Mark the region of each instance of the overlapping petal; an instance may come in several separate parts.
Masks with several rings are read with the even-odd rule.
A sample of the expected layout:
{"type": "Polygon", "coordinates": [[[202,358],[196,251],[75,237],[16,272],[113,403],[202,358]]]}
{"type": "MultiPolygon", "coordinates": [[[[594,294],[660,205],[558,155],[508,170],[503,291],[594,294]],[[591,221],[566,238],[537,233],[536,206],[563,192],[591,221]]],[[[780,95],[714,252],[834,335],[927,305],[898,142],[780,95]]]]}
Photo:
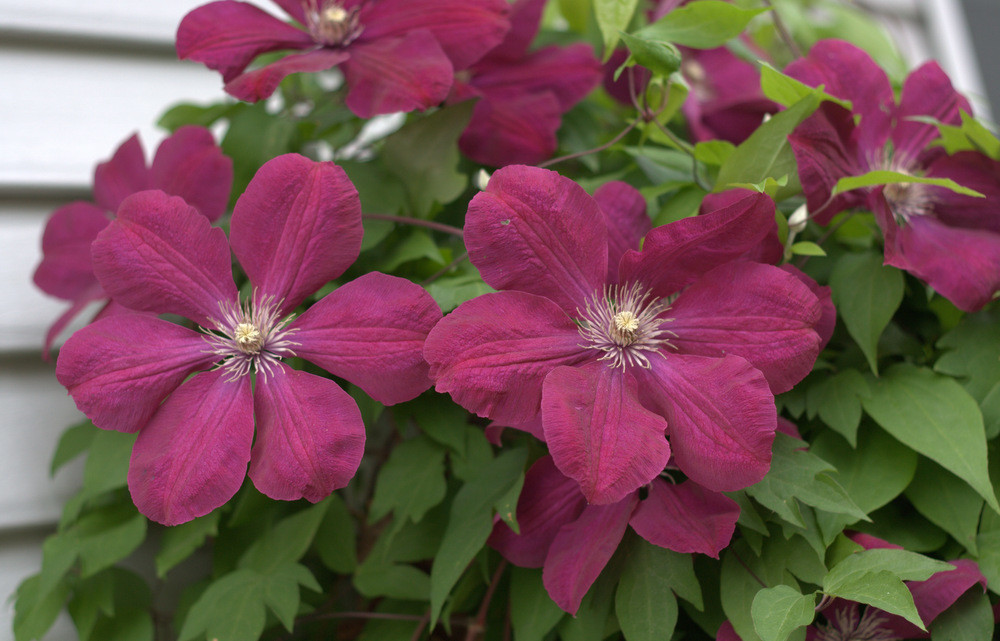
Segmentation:
{"type": "Polygon", "coordinates": [[[270,297],[279,302],[282,314],[292,310],[307,296],[343,272],[358,257],[362,234],[360,201],[356,190],[342,169],[332,163],[317,163],[297,154],[287,154],[270,160],[260,168],[235,206],[231,227],[231,244],[234,253],[255,287],[257,298],[270,297]]]}
{"type": "Polygon", "coordinates": [[[126,197],[139,191],[154,188],[151,175],[146,166],[143,148],[137,134],[132,136],[120,145],[110,159],[97,165],[95,169],[94,186],[93,190],[95,201],[105,211],[115,212],[126,197]]]}
{"type": "Polygon", "coordinates": [[[496,289],[514,289],[547,297],[571,314],[605,283],[608,237],[604,215],[594,200],[576,183],[552,171],[522,166],[507,166],[494,173],[485,191],[476,195],[470,203],[465,226],[465,239],[471,260],[481,272],[484,281],[496,289]]]}
{"type": "Polygon", "coordinates": [[[608,239],[608,282],[617,282],[619,262],[627,250],[638,250],[642,238],[651,230],[652,224],[647,212],[646,200],[638,190],[626,183],[619,181],[611,181],[600,186],[594,193],[594,198],[607,219],[608,239]]]}
{"type": "Polygon", "coordinates": [[[629,524],[641,536],[652,544],[681,553],[700,553],[716,558],[731,540],[740,511],[739,504],[720,493],[709,491],[692,481],[674,485],[662,479],[655,479],[650,486],[648,496],[640,502],[629,524]]]}
{"type": "Polygon", "coordinates": [[[150,190],[129,196],[119,209],[117,218],[93,241],[92,252],[95,273],[103,288],[120,303],[137,310],[159,313],[174,313],[194,320],[204,327],[216,327],[211,319],[220,317],[220,303],[235,304],[238,295],[232,278],[229,248],[224,232],[211,226],[208,220],[180,198],[169,196],[160,191],[150,190]]]}
{"type": "Polygon", "coordinates": [[[960,111],[972,112],[969,102],[955,90],[946,74],[935,61],[928,61],[908,75],[903,86],[898,107],[895,112],[895,121],[891,136],[895,158],[903,167],[913,163],[919,158],[926,164],[935,155],[944,155],[944,150],[940,148],[927,149],[929,143],[941,135],[936,124],[918,121],[918,117],[929,117],[946,124],[957,125],[961,123],[960,111]]]}
{"type": "Polygon", "coordinates": [[[372,272],[338,288],[312,306],[290,326],[294,333],[293,340],[300,344],[294,349],[298,355],[357,385],[379,402],[388,405],[410,400],[431,386],[427,364],[423,357],[423,348],[428,332],[441,318],[441,311],[437,304],[422,287],[398,277],[372,272]]]}
{"type": "Polygon", "coordinates": [[[662,417],[644,408],[639,402],[637,385],[633,376],[626,371],[596,362],[581,366],[556,368],[545,379],[542,399],[543,427],[547,443],[556,465],[563,474],[577,481],[588,502],[594,504],[607,504],[617,502],[654,478],[663,470],[670,458],[670,448],[665,437],[667,423],[662,417]]]}
{"type": "Polygon", "coordinates": [[[759,481],[768,472],[777,417],[772,394],[763,375],[742,358],[730,355],[720,358],[673,354],[667,357],[651,359],[651,370],[636,371],[642,403],[666,417],[671,450],[676,463],[687,476],[709,490],[730,491],[744,488],[759,481]]]}
{"type": "Polygon", "coordinates": [[[505,91],[494,91],[481,99],[475,105],[468,125],[459,138],[459,148],[471,160],[487,165],[500,166],[515,164],[535,164],[551,156],[557,147],[556,132],[561,121],[561,110],[557,98],[550,92],[532,94],[517,90],[505,91]]]}
{"type": "Polygon", "coordinates": [[[150,168],[151,185],[169,194],[181,197],[211,221],[217,220],[227,209],[233,177],[232,160],[222,153],[209,130],[203,127],[187,125],[179,128],[159,145],[150,168]]]}
{"type": "Polygon", "coordinates": [[[47,222],[42,239],[43,259],[34,273],[34,283],[47,294],[69,300],[75,299],[98,284],[94,275],[91,263],[91,243],[111,221],[101,208],[87,202],[74,202],[55,210],[47,222]]]}
{"type": "Polygon", "coordinates": [[[316,502],[348,483],[357,470],[364,452],[365,434],[363,421],[356,402],[333,381],[289,368],[279,363],[269,376],[258,376],[254,392],[253,409],[257,424],[257,437],[252,451],[249,475],[259,491],[274,499],[291,500],[301,498],[316,502]]]}
{"type": "Polygon", "coordinates": [[[57,380],[69,391],[77,405],[98,427],[133,433],[143,427],[156,412],[160,404],[190,373],[208,367],[218,357],[207,353],[204,338],[196,332],[150,316],[135,314],[110,316],[82,328],[70,337],[60,351],[56,369],[57,380]]]}
{"type": "Polygon", "coordinates": [[[128,484],[134,502],[140,511],[151,519],[166,525],[176,525],[208,513],[228,501],[242,485],[253,439],[253,422],[250,380],[246,377],[230,381],[224,369],[200,373],[178,388],[140,432],[133,449],[129,467],[128,484]]]}
{"type": "Polygon", "coordinates": [[[245,72],[235,76],[225,84],[225,91],[237,99],[254,102],[264,99],[273,94],[282,80],[287,76],[294,73],[317,72],[330,69],[349,59],[350,55],[344,51],[318,48],[286,56],[260,68],[245,72]]]}
{"type": "Polygon", "coordinates": [[[423,353],[430,366],[430,375],[437,391],[450,394],[457,403],[481,416],[513,424],[525,423],[538,415],[541,405],[543,381],[549,372],[560,365],[571,365],[597,358],[579,346],[580,340],[576,325],[557,305],[542,297],[522,292],[502,292],[481,296],[465,302],[445,317],[429,332],[423,353]]]}

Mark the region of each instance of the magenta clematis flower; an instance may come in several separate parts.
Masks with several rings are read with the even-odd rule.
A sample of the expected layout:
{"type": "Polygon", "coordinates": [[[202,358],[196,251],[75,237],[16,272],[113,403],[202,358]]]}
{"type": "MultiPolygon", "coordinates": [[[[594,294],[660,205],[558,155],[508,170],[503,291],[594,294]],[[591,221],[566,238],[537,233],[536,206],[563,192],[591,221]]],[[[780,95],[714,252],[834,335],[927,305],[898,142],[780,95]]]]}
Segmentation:
{"type": "Polygon", "coordinates": [[[614,553],[629,526],[650,543],[682,553],[700,553],[715,557],[730,542],[740,511],[739,505],[723,494],[707,490],[691,480],[675,485],[661,478],[652,480],[644,499],[636,490],[614,503],[603,505],[588,504],[577,483],[560,473],[550,455],[537,460],[527,473],[517,508],[517,519],[521,534],[516,534],[502,521],[497,522],[488,542],[511,562],[522,567],[543,567],[543,582],[551,598],[565,611],[575,614],[583,597],[614,553]]]}
{"type": "Polygon", "coordinates": [[[852,112],[832,103],[825,103],[790,136],[810,210],[819,224],[826,224],[837,213],[857,206],[872,210],[885,239],[885,262],[912,273],[965,311],[976,311],[986,305],[1000,287],[1000,211],[996,204],[1000,198],[1000,163],[973,151],[948,155],[940,147],[927,145],[939,136],[936,127],[913,118],[926,115],[945,123],[959,124],[961,111],[972,112],[967,100],[955,91],[946,75],[935,62],[928,62],[910,74],[904,84],[898,105],[884,71],[863,51],[846,42],[833,40],[817,42],[807,58],[792,63],[785,72],[812,86],[824,85],[828,93],[852,101],[852,112]],[[910,175],[952,179],[986,195],[985,199],[962,195],[943,188],[925,184],[894,184],[852,191],[830,198],[831,190],[841,177],[861,175],[874,170],[890,170],[910,175]]]}
{"type": "Polygon", "coordinates": [[[587,44],[578,44],[567,47],[549,46],[529,52],[528,48],[537,34],[545,0],[519,0],[511,6],[511,29],[502,43],[458,77],[452,100],[478,97],[470,122],[459,139],[459,147],[466,156],[479,163],[495,166],[519,163],[535,164],[551,156],[557,146],[556,133],[561,123],[561,116],[588,94],[600,80],[602,67],[587,44]]]}
{"type": "Polygon", "coordinates": [[[128,480],[134,502],[143,513],[160,523],[175,524],[205,514],[226,502],[240,488],[247,471],[257,489],[271,498],[320,500],[352,479],[364,452],[365,430],[356,402],[332,380],[289,368],[282,360],[296,355],[357,385],[379,402],[391,404],[411,399],[431,385],[420,351],[426,334],[442,313],[423,288],[397,277],[371,272],[333,291],[292,321],[290,313],[308,296],[349,267],[359,253],[362,233],[360,203],[355,189],[341,168],[290,154],[270,160],[258,172],[234,207],[230,241],[183,200],[155,190],[126,197],[114,222],[93,242],[94,269],[101,284],[119,303],[141,311],[176,314],[194,320],[200,332],[146,314],[112,315],[75,332],[60,352],[56,374],[80,408],[100,428],[139,433],[132,452],[128,480]],[[231,272],[230,245],[253,288],[242,303],[231,272]]]}
{"type": "Polygon", "coordinates": [[[762,241],[774,224],[774,203],[762,194],[749,192],[726,208],[649,231],[641,253],[633,249],[649,225],[642,196],[623,183],[611,183],[590,197],[577,184],[551,171],[513,165],[496,171],[485,190],[473,198],[466,218],[465,237],[470,257],[487,284],[500,291],[466,301],[430,332],[424,351],[437,391],[447,392],[463,407],[505,425],[537,425],[560,472],[577,483],[588,503],[616,503],[661,474],[673,455],[677,467],[698,484],[712,491],[736,490],[757,482],[768,471],[776,422],[773,393],[788,390],[811,370],[821,342],[814,328],[822,315],[819,300],[799,279],[775,267],[736,259],[762,241]]]}
{"type": "Polygon", "coordinates": [[[240,100],[255,101],[271,96],[284,76],[299,72],[316,72],[339,66],[344,73],[348,90],[346,104],[351,111],[364,119],[378,114],[429,108],[446,99],[456,70],[465,69],[501,41],[508,28],[506,0],[275,0],[300,26],[290,25],[249,3],[223,0],[199,7],[186,15],[178,29],[176,46],[179,58],[195,60],[221,72],[227,92],[240,100]],[[281,50],[302,51],[248,72],[247,66],[261,54],[281,50]]]}
{"type": "MultiPolygon", "coordinates": [[[[151,165],[147,167],[143,147],[135,134],[119,146],[112,158],[96,166],[94,181],[94,203],[77,201],[57,209],[47,221],[42,241],[43,258],[34,275],[34,282],[44,293],[73,302],[71,306],[50,328],[45,338],[44,353],[47,358],[55,338],[88,304],[109,298],[93,274],[90,247],[95,237],[110,224],[119,205],[130,194],[149,189],[157,189],[183,198],[209,220],[214,221],[226,211],[232,184],[232,161],[224,155],[207,129],[195,126],[183,126],[159,145],[151,165]]],[[[97,317],[114,313],[117,308],[108,304],[97,317]]]]}

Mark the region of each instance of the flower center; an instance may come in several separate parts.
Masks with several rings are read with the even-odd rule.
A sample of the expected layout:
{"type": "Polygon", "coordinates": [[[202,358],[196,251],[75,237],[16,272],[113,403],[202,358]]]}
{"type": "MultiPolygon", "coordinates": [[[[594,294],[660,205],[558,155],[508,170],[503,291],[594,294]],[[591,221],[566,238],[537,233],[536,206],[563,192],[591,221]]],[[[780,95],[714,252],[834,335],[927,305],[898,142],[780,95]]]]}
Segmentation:
{"type": "Polygon", "coordinates": [[[356,39],[363,30],[359,18],[359,6],[347,10],[336,0],[308,0],[305,10],[307,26],[314,39],[325,46],[345,46],[356,39]]]}
{"type": "Polygon", "coordinates": [[[219,302],[223,320],[211,319],[217,333],[204,329],[210,352],[223,359],[219,365],[229,371],[229,381],[236,380],[252,371],[261,372],[266,377],[281,359],[296,355],[291,347],[299,344],[288,339],[297,330],[285,328],[292,317],[279,318],[280,302],[268,297],[258,300],[252,296],[253,303],[247,302],[241,305],[219,302]]]}
{"type": "Polygon", "coordinates": [[[859,607],[855,606],[838,609],[826,625],[818,625],[816,641],[891,641],[898,638],[891,631],[884,628],[882,624],[886,622],[887,618],[879,615],[875,609],[869,607],[865,609],[864,615],[859,616],[859,607]]]}
{"type": "Polygon", "coordinates": [[[611,366],[623,368],[627,365],[636,365],[648,369],[651,365],[649,359],[651,353],[661,352],[664,347],[674,348],[669,339],[677,336],[662,326],[673,319],[659,317],[670,308],[667,301],[652,296],[650,292],[637,283],[629,285],[617,285],[607,286],[589,299],[583,311],[576,310],[580,317],[579,333],[586,342],[581,347],[605,352],[598,360],[607,360],[611,366]]]}
{"type": "MultiPolygon", "coordinates": [[[[919,183],[891,183],[882,186],[882,193],[892,213],[897,224],[901,226],[907,224],[913,216],[933,215],[934,210],[934,199],[932,191],[928,185],[919,183]]],[[[909,176],[915,176],[920,174],[914,162],[903,157],[895,156],[890,148],[885,151],[888,160],[884,159],[874,167],[903,174],[909,176]]]]}

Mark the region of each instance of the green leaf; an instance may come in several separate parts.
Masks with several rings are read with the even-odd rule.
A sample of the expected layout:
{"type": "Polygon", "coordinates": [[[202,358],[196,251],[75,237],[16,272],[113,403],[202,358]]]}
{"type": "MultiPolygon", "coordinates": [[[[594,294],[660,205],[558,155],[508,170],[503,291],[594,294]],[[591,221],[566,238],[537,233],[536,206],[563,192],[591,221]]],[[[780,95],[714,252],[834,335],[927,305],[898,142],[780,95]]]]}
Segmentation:
{"type": "MultiPolygon", "coordinates": [[[[95,604],[97,609],[90,614],[96,615],[91,621],[89,639],[96,641],[153,641],[153,625],[151,616],[152,594],[144,579],[132,572],[121,568],[113,567],[94,577],[97,581],[78,586],[75,591],[77,598],[83,593],[93,590],[100,592],[100,602],[95,604]]],[[[82,612],[78,602],[74,621],[80,630],[80,623],[87,623],[77,618],[82,612]]],[[[81,641],[86,638],[81,633],[81,641]]]]}
{"type": "MultiPolygon", "coordinates": [[[[761,88],[766,97],[786,107],[793,105],[816,91],[816,88],[807,85],[785,74],[766,63],[761,62],[761,88]]],[[[849,110],[853,107],[851,102],[833,96],[822,91],[821,95],[824,100],[832,101],[849,110]]]]}
{"type": "Polygon", "coordinates": [[[483,282],[478,272],[470,262],[468,270],[452,276],[440,278],[429,285],[427,290],[446,314],[462,303],[483,294],[495,292],[495,290],[483,282]]]}
{"type": "Polygon", "coordinates": [[[604,49],[603,62],[607,61],[613,53],[622,32],[626,30],[638,4],[638,0],[593,0],[594,13],[603,39],[604,49]]]}
{"type": "Polygon", "coordinates": [[[216,103],[208,105],[198,105],[190,103],[177,104],[165,111],[157,121],[157,125],[173,133],[183,125],[199,125],[208,128],[218,120],[225,117],[233,110],[234,104],[230,103],[216,103]]]}
{"type": "Polygon", "coordinates": [[[982,193],[960,185],[951,179],[943,178],[935,178],[914,176],[900,172],[885,170],[874,170],[859,176],[850,176],[839,179],[831,192],[832,196],[855,189],[888,184],[906,184],[911,183],[928,184],[948,189],[959,194],[976,197],[985,197],[982,193]]]}
{"type": "Polygon", "coordinates": [[[591,13],[591,0],[558,0],[558,5],[560,13],[566,20],[572,30],[578,33],[582,33],[586,32],[588,26],[591,13]]]}
{"type": "Polygon", "coordinates": [[[87,450],[90,446],[98,430],[90,420],[85,420],[66,429],[61,436],[52,459],[50,469],[50,476],[54,476],[61,467],[87,450]]]}
{"type": "Polygon", "coordinates": [[[250,569],[241,569],[232,572],[211,583],[189,610],[180,633],[179,641],[191,641],[198,638],[225,641],[257,641],[264,629],[266,618],[264,599],[265,583],[259,573],[250,569]]]}
{"type": "Polygon", "coordinates": [[[903,581],[925,581],[938,572],[954,570],[954,566],[946,562],[933,559],[917,553],[901,549],[880,548],[860,551],[847,557],[833,567],[824,579],[823,584],[824,591],[832,593],[837,592],[840,587],[847,584],[853,584],[868,573],[886,571],[903,581]]]}
{"type": "Polygon", "coordinates": [[[755,630],[763,641],[785,641],[793,631],[812,622],[815,615],[815,595],[803,595],[798,590],[786,585],[781,585],[760,590],[753,599],[751,610],[755,630]]]}
{"type": "Polygon", "coordinates": [[[321,559],[326,566],[335,572],[343,574],[350,574],[357,566],[356,537],[354,521],[342,499],[336,494],[332,494],[328,500],[329,506],[319,527],[314,541],[314,545],[321,559]]]}
{"type": "Polygon", "coordinates": [[[479,474],[466,483],[457,493],[453,502],[447,529],[431,571],[431,628],[435,625],[445,599],[468,565],[484,545],[493,527],[493,508],[516,483],[523,482],[523,470],[527,455],[526,449],[508,449],[481,469],[479,474]]]}
{"type": "Polygon", "coordinates": [[[269,113],[265,101],[251,105],[243,103],[234,106],[232,112],[228,114],[229,126],[221,143],[221,148],[226,155],[233,159],[234,184],[233,189],[236,194],[241,194],[259,167],[269,160],[292,150],[292,142],[296,129],[296,124],[294,120],[269,113]]]}
{"type": "Polygon", "coordinates": [[[810,417],[817,415],[826,424],[841,435],[855,448],[857,441],[857,432],[862,412],[861,397],[869,395],[868,385],[861,373],[853,369],[847,369],[831,376],[825,377],[808,388],[806,402],[810,417]]]}
{"type": "Polygon", "coordinates": [[[890,571],[882,570],[878,571],[866,571],[853,576],[839,583],[833,588],[823,588],[827,594],[849,600],[870,605],[902,617],[924,630],[924,626],[915,607],[912,595],[902,580],[890,571]]]}
{"type": "Polygon", "coordinates": [[[802,241],[792,244],[791,249],[792,254],[796,255],[811,256],[826,256],[826,252],[820,246],[815,243],[807,241],[802,241]]]}
{"type": "Polygon", "coordinates": [[[878,373],[877,356],[877,344],[880,336],[902,301],[904,286],[902,273],[896,268],[882,265],[883,256],[873,253],[861,253],[843,255],[833,269],[830,279],[834,304],[849,333],[864,353],[873,372],[878,373]]]}
{"type": "Polygon", "coordinates": [[[396,446],[380,471],[376,483],[369,516],[371,522],[378,521],[390,512],[394,512],[397,521],[408,518],[418,523],[428,510],[444,500],[447,489],[444,471],[444,450],[426,436],[420,436],[396,446]]]}
{"type": "Polygon", "coordinates": [[[981,413],[974,399],[954,380],[911,365],[899,364],[890,369],[871,389],[871,396],[863,400],[865,411],[889,433],[904,444],[933,460],[966,482],[981,495],[994,510],[1000,511],[988,474],[986,441],[981,413]]]}
{"type": "Polygon", "coordinates": [[[935,371],[960,379],[964,387],[979,403],[982,411],[987,438],[991,438],[1000,434],[1000,325],[989,315],[968,316],[965,321],[944,335],[937,343],[937,347],[948,351],[939,357],[934,366],[935,371]]]}
{"type": "Polygon", "coordinates": [[[145,539],[147,520],[130,503],[109,506],[95,510],[85,515],[64,534],[76,541],[81,567],[80,573],[82,577],[90,576],[110,566],[131,554],[145,539]]]}
{"type": "Polygon", "coordinates": [[[666,77],[679,69],[681,65],[681,54],[675,45],[668,42],[647,39],[640,36],[635,36],[622,32],[620,35],[622,40],[629,50],[631,54],[629,58],[622,66],[623,68],[631,63],[636,63],[648,69],[655,74],[666,77]]]}
{"type": "Polygon", "coordinates": [[[994,618],[989,598],[979,589],[970,589],[945,611],[936,617],[930,626],[931,641],[990,641],[994,635],[994,618]]]}
{"type": "Polygon", "coordinates": [[[711,140],[695,143],[694,155],[697,160],[709,165],[719,166],[723,164],[737,147],[730,142],[723,140],[711,140]]]}
{"type": "Polygon", "coordinates": [[[21,582],[17,589],[14,610],[13,630],[16,641],[27,641],[41,639],[50,628],[61,611],[69,594],[68,583],[60,581],[46,590],[41,590],[41,575],[34,575],[21,582]]]}
{"type": "Polygon", "coordinates": [[[511,569],[510,598],[510,618],[515,641],[541,641],[562,618],[565,613],[550,598],[542,582],[542,573],[541,569],[514,567],[511,569]]]}
{"type": "Polygon", "coordinates": [[[719,47],[742,32],[753,17],[768,10],[767,8],[755,9],[744,9],[732,4],[719,0],[697,0],[672,11],[653,24],[637,32],[636,36],[670,42],[683,46],[700,49],[709,49],[719,47]]]}
{"type": "Polygon", "coordinates": [[[425,231],[418,229],[410,232],[404,240],[394,247],[392,251],[379,266],[382,271],[389,272],[396,270],[401,264],[420,259],[428,259],[439,265],[444,265],[446,261],[441,251],[430,235],[425,231]]]}
{"type": "Polygon", "coordinates": [[[917,510],[930,521],[947,532],[973,555],[977,555],[976,536],[984,501],[969,485],[927,458],[921,460],[917,473],[906,491],[906,496],[917,510]]]}
{"type": "Polygon", "coordinates": [[[430,579],[427,574],[413,566],[386,563],[375,560],[367,560],[359,566],[353,578],[353,582],[359,593],[370,598],[382,596],[410,600],[426,601],[430,593],[430,579]]]}
{"type": "Polygon", "coordinates": [[[659,563],[655,550],[663,550],[647,543],[643,540],[633,547],[624,564],[620,581],[615,596],[615,611],[626,641],[652,641],[671,637],[677,622],[678,612],[676,599],[672,587],[672,574],[659,563]]]}
{"type": "Polygon", "coordinates": [[[161,539],[160,549],[155,558],[157,577],[163,579],[168,571],[187,558],[197,549],[204,544],[208,537],[217,535],[220,516],[220,511],[214,511],[206,515],[165,530],[161,539]]]}
{"type": "Polygon", "coordinates": [[[306,552],[314,539],[320,524],[330,503],[329,498],[300,511],[282,520],[276,525],[270,528],[247,549],[238,562],[238,567],[244,569],[254,569],[264,575],[268,575],[276,571],[280,566],[298,561],[306,552]]]}
{"type": "Polygon", "coordinates": [[[430,214],[435,203],[446,204],[458,197],[464,190],[468,182],[467,177],[456,170],[460,157],[457,145],[457,140],[471,117],[474,101],[465,101],[458,104],[446,107],[430,115],[410,122],[386,139],[381,157],[387,169],[395,175],[405,186],[412,211],[418,216],[424,217],[430,214]]]}
{"type": "Polygon", "coordinates": [[[300,599],[300,593],[299,584],[304,585],[318,592],[322,592],[321,588],[307,568],[296,563],[288,563],[281,566],[271,573],[263,583],[264,587],[263,597],[266,604],[289,632],[293,631],[295,619],[299,609],[300,599]]]}
{"type": "MultiPolygon", "coordinates": [[[[759,127],[748,139],[741,143],[720,168],[714,191],[718,192],[727,189],[729,185],[736,183],[763,183],[768,177],[777,179],[783,176],[797,177],[797,165],[787,138],[800,123],[815,111],[822,99],[820,92],[814,92],[785,110],[777,113],[759,127]]],[[[793,194],[802,189],[795,178],[777,194],[778,200],[793,194]]]]}

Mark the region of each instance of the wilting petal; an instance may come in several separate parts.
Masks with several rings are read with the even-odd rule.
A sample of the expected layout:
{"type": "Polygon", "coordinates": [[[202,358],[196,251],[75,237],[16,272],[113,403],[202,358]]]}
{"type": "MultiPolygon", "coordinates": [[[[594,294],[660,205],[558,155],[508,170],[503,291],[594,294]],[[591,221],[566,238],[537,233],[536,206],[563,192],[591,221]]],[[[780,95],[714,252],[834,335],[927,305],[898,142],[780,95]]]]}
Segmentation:
{"type": "Polygon", "coordinates": [[[165,525],[176,525],[206,514],[228,501],[241,486],[246,474],[253,434],[253,408],[249,376],[227,381],[225,368],[199,374],[182,385],[160,408],[156,415],[142,430],[133,448],[128,477],[129,489],[136,507],[149,518],[165,525]]]}
{"type": "Polygon", "coordinates": [[[423,357],[423,348],[428,332],[442,317],[439,306],[424,289],[408,280],[375,272],[371,272],[331,292],[312,306],[291,325],[296,354],[357,385],[373,398],[383,404],[389,405],[412,399],[432,385],[427,364],[423,357]]]}
{"type": "Polygon", "coordinates": [[[47,222],[42,239],[43,258],[34,274],[34,283],[47,294],[69,300],[75,299],[98,284],[91,263],[91,244],[100,232],[110,224],[110,219],[104,211],[94,205],[84,202],[74,202],[55,210],[47,222]]]}
{"type": "Polygon", "coordinates": [[[436,39],[426,30],[416,30],[401,36],[354,44],[350,48],[350,58],[342,65],[349,91],[345,103],[352,112],[362,118],[401,111],[425,110],[442,102],[447,96],[453,80],[453,66],[436,39]]]}
{"type": "Polygon", "coordinates": [[[347,60],[350,55],[344,51],[320,48],[301,53],[289,55],[267,65],[235,76],[225,84],[225,92],[238,99],[250,102],[255,102],[271,96],[285,77],[291,74],[323,71],[330,69],[347,60]]]}
{"type": "Polygon", "coordinates": [[[189,125],[181,127],[159,145],[150,170],[153,184],[169,194],[181,197],[210,220],[215,221],[226,211],[232,186],[232,160],[223,154],[209,130],[202,127],[189,125]]]}
{"type": "Polygon", "coordinates": [[[665,437],[667,424],[662,417],[649,411],[639,403],[636,381],[631,374],[601,362],[575,367],[558,367],[545,378],[542,401],[543,430],[553,459],[562,473],[577,481],[588,503],[606,504],[618,501],[656,477],[665,467],[670,458],[670,448],[665,437]]]}
{"type": "Polygon", "coordinates": [[[817,297],[796,277],[776,267],[748,262],[733,262],[713,269],[682,292],[668,314],[675,319],[668,326],[677,336],[671,341],[681,353],[708,356],[737,355],[747,360],[765,375],[774,393],[786,392],[810,372],[819,352],[820,338],[815,329],[821,318],[822,311],[817,297]]]}
{"type": "Polygon", "coordinates": [[[145,163],[144,151],[137,135],[133,135],[118,147],[111,159],[98,165],[95,170],[94,187],[94,197],[97,204],[106,210],[113,212],[117,210],[123,200],[128,196],[139,191],[153,188],[152,177],[145,163]]]}
{"type": "Polygon", "coordinates": [[[356,402],[333,381],[289,368],[282,363],[268,376],[258,376],[254,399],[254,410],[257,423],[257,439],[254,444],[249,474],[258,490],[273,499],[290,500],[304,498],[315,503],[349,482],[357,470],[364,452],[365,434],[363,421],[356,402]]]}
{"type": "Polygon", "coordinates": [[[666,416],[672,453],[678,465],[687,476],[706,488],[715,491],[736,491],[758,482],[769,469],[772,444],[776,427],[776,412],[773,397],[764,376],[741,357],[711,358],[670,353],[666,358],[653,358],[651,370],[634,372],[639,380],[642,403],[666,416]]]}
{"type": "Polygon", "coordinates": [[[642,251],[628,250],[622,258],[620,268],[620,282],[640,282],[650,287],[654,296],[666,297],[676,293],[716,266],[740,257],[761,243],[775,225],[775,204],[767,195],[747,190],[741,190],[746,196],[720,209],[655,228],[646,235],[642,251]]]}
{"type": "Polygon", "coordinates": [[[103,288],[117,301],[136,310],[178,314],[194,320],[204,327],[215,327],[209,319],[219,317],[219,302],[236,304],[237,292],[233,282],[228,244],[223,230],[212,227],[208,220],[180,198],[168,196],[160,191],[145,191],[128,197],[120,207],[117,219],[102,232],[91,246],[95,273],[103,288]]]}
{"type": "Polygon", "coordinates": [[[357,192],[344,170],[330,162],[315,162],[296,154],[286,154],[270,160],[260,168],[235,206],[231,226],[231,244],[234,253],[255,287],[255,297],[270,296],[281,303],[281,314],[290,311],[324,284],[342,274],[358,257],[362,234],[361,207],[357,192]]]}
{"type": "Polygon", "coordinates": [[[466,156],[478,163],[493,166],[503,166],[513,164],[535,164],[551,156],[557,147],[556,133],[561,121],[561,113],[557,99],[550,93],[526,94],[520,91],[504,92],[493,92],[476,102],[468,125],[459,138],[459,147],[466,156]]]}
{"type": "Polygon", "coordinates": [[[586,507],[577,520],[562,527],[553,542],[543,568],[543,582],[549,595],[563,610],[575,615],[584,596],[612,556],[620,543],[638,499],[633,494],[618,502],[608,505],[591,505],[586,507]]]}
{"type": "Polygon", "coordinates": [[[230,0],[223,0],[198,7],[187,14],[182,20],[178,28],[176,46],[178,57],[182,59],[192,59],[222,73],[224,81],[228,82],[241,73],[249,63],[262,53],[286,49],[301,49],[313,47],[316,43],[308,33],[287,24],[252,4],[230,0]]]}
{"type": "Polygon", "coordinates": [[[112,316],[93,323],[79,330],[71,336],[60,350],[56,370],[57,378],[73,397],[77,405],[99,428],[135,433],[146,424],[164,399],[192,372],[209,366],[218,356],[206,353],[206,342],[200,334],[175,324],[152,317],[138,314],[112,316]]]}
{"type": "Polygon", "coordinates": [[[431,331],[425,344],[424,355],[430,366],[430,375],[438,392],[449,393],[458,404],[482,416],[513,424],[519,424],[534,419],[539,412],[544,378],[554,367],[579,363],[595,357],[579,346],[581,340],[576,325],[550,300],[520,292],[501,292],[480,296],[464,303],[447,315],[431,331]]]}
{"type": "Polygon", "coordinates": [[[508,6],[506,0],[384,0],[363,6],[360,16],[364,29],[361,39],[367,44],[375,40],[399,37],[423,29],[430,31],[454,66],[455,70],[465,69],[502,41],[510,26],[506,17],[508,6]]]}
{"type": "MultiPolygon", "coordinates": [[[[926,159],[925,149],[930,142],[939,137],[940,133],[936,125],[915,120],[916,117],[930,117],[943,123],[953,125],[961,124],[960,111],[972,112],[969,102],[954,89],[947,75],[935,61],[928,61],[909,74],[904,82],[892,132],[893,160],[907,167],[921,156],[926,159]]],[[[943,150],[938,149],[931,153],[943,155],[943,150]]]]}
{"type": "Polygon", "coordinates": [[[642,239],[650,230],[652,226],[647,210],[646,200],[638,190],[626,183],[618,181],[611,181],[600,186],[594,193],[594,197],[607,220],[608,238],[608,282],[617,282],[619,262],[627,250],[638,250],[642,239]]]}
{"type": "Polygon", "coordinates": [[[505,522],[497,521],[488,542],[509,561],[520,567],[542,567],[552,543],[561,527],[576,520],[585,507],[586,502],[576,482],[562,474],[556,467],[551,456],[544,456],[535,462],[525,475],[524,484],[517,504],[516,517],[521,534],[515,534],[505,522]]]}
{"type": "Polygon", "coordinates": [[[675,486],[661,479],[655,479],[650,486],[648,497],[641,501],[630,521],[630,525],[641,536],[652,544],[681,553],[699,553],[718,558],[719,552],[727,546],[731,540],[740,511],[739,505],[721,493],[706,490],[690,480],[675,486]]]}
{"type": "Polygon", "coordinates": [[[476,195],[470,203],[465,226],[465,241],[471,259],[489,285],[499,290],[514,289],[547,297],[571,314],[606,283],[607,233],[604,215],[594,200],[576,183],[552,171],[532,167],[507,166],[494,173],[485,191],[476,195]]]}
{"type": "Polygon", "coordinates": [[[991,301],[994,292],[1000,290],[1000,234],[987,231],[949,227],[929,216],[915,216],[896,232],[895,252],[891,252],[887,242],[886,262],[911,272],[961,309],[970,312],[977,311],[991,301]]]}

